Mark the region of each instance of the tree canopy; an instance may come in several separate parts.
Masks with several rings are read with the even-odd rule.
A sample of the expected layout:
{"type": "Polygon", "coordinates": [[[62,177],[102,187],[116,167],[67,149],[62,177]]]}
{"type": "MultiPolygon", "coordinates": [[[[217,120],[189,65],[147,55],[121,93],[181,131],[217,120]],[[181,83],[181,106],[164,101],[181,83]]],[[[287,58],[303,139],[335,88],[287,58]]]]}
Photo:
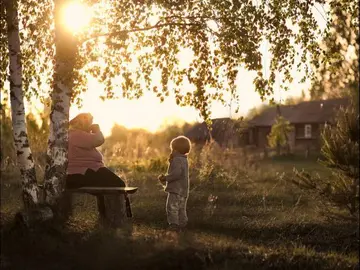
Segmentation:
{"type": "MultiPolygon", "coordinates": [[[[117,96],[128,98],[138,98],[146,91],[153,91],[162,100],[173,93],[179,106],[188,105],[197,108],[205,119],[209,117],[209,101],[214,100],[224,101],[224,96],[227,92],[236,98],[235,82],[240,66],[257,73],[254,83],[256,91],[263,97],[272,94],[277,73],[282,74],[284,87],[293,80],[292,68],[304,69],[307,77],[314,75],[309,66],[318,67],[320,59],[328,52],[322,51],[318,41],[322,34],[315,19],[316,9],[329,6],[327,34],[334,23],[332,14],[339,9],[350,15],[348,27],[354,32],[358,23],[357,15],[359,7],[352,1],[331,1],[327,2],[319,0],[297,1],[293,0],[251,1],[224,1],[220,0],[200,1],[99,1],[89,0],[83,2],[91,7],[94,12],[90,26],[82,32],[75,34],[78,51],[72,56],[76,59],[72,100],[80,104],[79,93],[86,90],[87,76],[91,75],[104,84],[103,98],[113,98],[117,96]],[[269,74],[264,75],[260,46],[265,40],[268,42],[271,59],[269,63],[269,74]],[[178,54],[186,49],[190,56],[187,64],[183,64],[178,54]],[[159,78],[155,79],[157,73],[159,78]]],[[[18,4],[21,28],[21,35],[24,72],[24,87],[27,97],[37,94],[41,94],[52,81],[52,70],[54,58],[54,36],[53,1],[26,1],[18,0],[18,4]]],[[[1,44],[0,49],[3,61],[0,68],[1,86],[3,91],[7,72],[6,38],[1,31],[1,44]]],[[[1,18],[1,30],[5,22],[1,18]]]]}
{"type": "Polygon", "coordinates": [[[330,3],[331,8],[328,14],[329,22],[322,42],[320,45],[323,50],[320,61],[314,68],[315,74],[310,92],[311,96],[314,98],[325,96],[330,97],[337,97],[350,94],[351,89],[359,89],[359,24],[358,20],[359,14],[359,9],[356,1],[337,1],[330,3]]]}
{"type": "MultiPolygon", "coordinates": [[[[53,20],[53,5],[52,1],[43,1],[40,3],[34,0],[22,1],[8,0],[12,2],[18,10],[19,18],[19,30],[21,46],[21,51],[22,71],[23,75],[22,82],[25,96],[29,100],[32,96],[41,97],[47,97],[52,85],[53,61],[54,57],[53,20]]],[[[5,83],[7,80],[9,72],[8,44],[7,37],[7,27],[5,17],[5,3],[7,0],[0,0],[1,8],[0,13],[0,53],[1,57],[0,72],[0,88],[1,92],[5,91],[5,83]]]]}

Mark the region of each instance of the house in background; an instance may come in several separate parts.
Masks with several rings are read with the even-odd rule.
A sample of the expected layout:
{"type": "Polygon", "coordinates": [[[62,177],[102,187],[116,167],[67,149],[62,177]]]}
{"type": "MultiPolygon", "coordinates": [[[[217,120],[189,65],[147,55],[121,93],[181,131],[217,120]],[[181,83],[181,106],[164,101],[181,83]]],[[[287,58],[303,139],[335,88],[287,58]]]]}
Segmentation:
{"type": "Polygon", "coordinates": [[[348,99],[343,98],[341,99],[337,99],[319,100],[302,102],[295,105],[288,105],[276,107],[270,107],[249,121],[249,144],[261,148],[267,147],[268,143],[267,137],[269,134],[279,112],[294,127],[293,131],[289,136],[290,149],[320,149],[320,132],[325,123],[332,124],[337,110],[341,107],[345,107],[348,103],[348,99]]]}
{"type": "Polygon", "coordinates": [[[196,124],[187,132],[184,134],[194,143],[200,145],[204,144],[211,139],[210,137],[222,147],[236,147],[243,146],[249,144],[248,137],[247,128],[243,127],[242,122],[229,118],[219,118],[215,119],[212,119],[212,128],[210,132],[205,122],[196,124]]]}
{"type": "MultiPolygon", "coordinates": [[[[276,118],[279,113],[293,126],[293,131],[288,135],[290,148],[294,150],[301,149],[319,149],[321,145],[320,138],[321,130],[325,123],[332,124],[337,110],[341,107],[347,106],[349,99],[341,98],[343,99],[335,99],[306,101],[293,105],[285,105],[270,107],[266,109],[258,115],[247,121],[236,120],[229,118],[222,118],[212,119],[212,124],[211,137],[222,147],[242,147],[249,146],[261,149],[268,147],[268,136],[274,123],[276,118]]],[[[210,132],[205,123],[196,124],[184,134],[194,143],[200,145],[210,140],[210,132]]]]}

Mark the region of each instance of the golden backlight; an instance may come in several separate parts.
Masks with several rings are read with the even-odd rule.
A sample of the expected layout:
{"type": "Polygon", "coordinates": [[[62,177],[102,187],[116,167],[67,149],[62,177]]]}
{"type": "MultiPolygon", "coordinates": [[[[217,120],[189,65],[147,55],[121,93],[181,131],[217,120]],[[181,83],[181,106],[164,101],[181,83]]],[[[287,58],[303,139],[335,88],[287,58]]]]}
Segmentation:
{"type": "Polygon", "coordinates": [[[80,2],[75,1],[70,3],[64,8],[63,15],[63,17],[65,26],[69,29],[74,33],[78,33],[79,32],[89,25],[91,18],[91,12],[90,8],[80,2]]]}
{"type": "MultiPolygon", "coordinates": [[[[182,121],[191,122],[203,120],[199,117],[199,112],[193,108],[187,107],[180,107],[176,105],[174,96],[172,95],[162,103],[149,91],[144,90],[144,96],[138,100],[129,100],[123,99],[102,101],[99,97],[103,93],[104,86],[99,83],[90,75],[88,75],[88,88],[87,92],[82,94],[83,107],[80,109],[75,105],[71,106],[70,114],[70,118],[75,117],[78,113],[85,112],[91,113],[94,117],[94,121],[100,125],[102,130],[106,136],[110,135],[111,129],[115,123],[125,126],[127,128],[143,128],[153,132],[162,128],[166,122],[173,122],[177,123],[182,121]]],[[[240,100],[234,101],[227,96],[225,98],[228,105],[232,102],[231,106],[225,106],[219,102],[214,102],[210,109],[212,118],[225,117],[235,117],[244,116],[250,109],[261,104],[262,102],[259,96],[255,91],[253,82],[256,74],[256,71],[249,71],[241,67],[236,80],[237,90],[240,100]],[[239,113],[235,114],[236,103],[239,102],[239,113]]],[[[65,26],[75,34],[82,31],[90,26],[90,22],[92,15],[90,8],[80,2],[74,1],[67,5],[64,11],[63,17],[65,26]]],[[[281,90],[278,77],[273,97],[277,101],[284,100],[289,96],[300,96],[303,89],[308,89],[309,85],[309,81],[300,84],[296,78],[300,78],[302,74],[295,74],[295,81],[290,85],[290,90],[286,92],[281,90]]],[[[187,68],[192,60],[193,54],[190,49],[183,49],[178,56],[180,68],[187,68]]],[[[270,53],[268,47],[263,44],[260,49],[264,56],[264,65],[270,61],[270,53]]],[[[159,84],[161,80],[161,74],[154,72],[151,79],[154,85],[159,84]]],[[[187,91],[195,86],[185,83],[183,87],[187,91]]],[[[121,96],[121,89],[114,90],[121,96]]],[[[157,18],[148,18],[155,23],[157,18]]],[[[95,12],[101,14],[100,10],[94,8],[95,12]]],[[[216,25],[210,23],[210,27],[214,28],[216,25]]],[[[107,50],[105,44],[102,49],[107,50]]],[[[130,63],[129,70],[133,69],[130,63]]]]}

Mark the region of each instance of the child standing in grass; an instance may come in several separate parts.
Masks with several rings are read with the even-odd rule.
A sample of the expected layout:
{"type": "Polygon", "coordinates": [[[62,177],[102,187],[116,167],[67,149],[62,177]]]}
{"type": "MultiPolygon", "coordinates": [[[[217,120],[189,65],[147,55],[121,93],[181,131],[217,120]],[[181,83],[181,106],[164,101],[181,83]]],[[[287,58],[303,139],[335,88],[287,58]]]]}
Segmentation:
{"type": "Polygon", "coordinates": [[[187,201],[189,193],[189,170],[187,156],[191,149],[191,142],[186,136],[178,136],[171,141],[170,145],[171,153],[169,159],[169,167],[166,175],[162,174],[158,177],[159,181],[165,186],[165,190],[168,194],[167,198],[166,207],[167,219],[170,229],[174,230],[178,230],[185,227],[188,221],[186,209],[187,201]]]}

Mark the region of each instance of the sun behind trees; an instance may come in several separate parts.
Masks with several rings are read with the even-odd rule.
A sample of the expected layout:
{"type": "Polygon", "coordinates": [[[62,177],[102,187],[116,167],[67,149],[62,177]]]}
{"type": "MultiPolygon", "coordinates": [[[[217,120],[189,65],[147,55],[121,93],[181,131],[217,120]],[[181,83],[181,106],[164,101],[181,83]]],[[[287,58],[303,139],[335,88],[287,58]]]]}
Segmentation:
{"type": "Polygon", "coordinates": [[[92,12],[89,7],[79,2],[71,2],[66,6],[64,7],[63,12],[63,19],[65,27],[69,28],[70,30],[76,34],[77,34],[81,31],[84,31],[86,27],[90,27],[91,18],[92,16],[92,12]]]}

